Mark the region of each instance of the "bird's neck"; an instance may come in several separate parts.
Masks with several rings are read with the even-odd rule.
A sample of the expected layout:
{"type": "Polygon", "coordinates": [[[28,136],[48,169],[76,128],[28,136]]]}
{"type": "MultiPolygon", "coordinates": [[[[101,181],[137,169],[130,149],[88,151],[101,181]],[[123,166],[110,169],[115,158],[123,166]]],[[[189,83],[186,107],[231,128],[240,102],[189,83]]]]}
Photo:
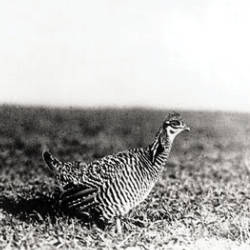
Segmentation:
{"type": "Polygon", "coordinates": [[[169,155],[172,146],[173,138],[169,137],[167,133],[162,130],[159,130],[154,140],[150,146],[149,144],[148,150],[150,158],[150,160],[155,169],[159,169],[159,170],[163,168],[167,162],[169,155]]]}

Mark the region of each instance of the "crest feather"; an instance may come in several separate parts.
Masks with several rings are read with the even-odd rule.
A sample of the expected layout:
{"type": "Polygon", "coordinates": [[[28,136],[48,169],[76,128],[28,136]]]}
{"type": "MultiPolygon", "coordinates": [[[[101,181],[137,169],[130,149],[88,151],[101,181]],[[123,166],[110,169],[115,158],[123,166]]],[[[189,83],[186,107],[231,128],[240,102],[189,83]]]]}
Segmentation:
{"type": "Polygon", "coordinates": [[[172,111],[174,112],[169,113],[165,119],[165,123],[166,121],[177,120],[182,120],[182,118],[180,114],[176,112],[172,111]]]}

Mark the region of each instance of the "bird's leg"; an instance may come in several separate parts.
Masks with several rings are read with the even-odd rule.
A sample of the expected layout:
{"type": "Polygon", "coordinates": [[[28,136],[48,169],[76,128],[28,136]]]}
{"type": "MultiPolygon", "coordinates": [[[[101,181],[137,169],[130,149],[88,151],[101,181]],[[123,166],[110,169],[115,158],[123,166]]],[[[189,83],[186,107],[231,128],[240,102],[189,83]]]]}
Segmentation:
{"type": "MultiPolygon", "coordinates": [[[[131,230],[132,229],[132,225],[135,223],[132,223],[131,222],[130,218],[122,216],[118,217],[117,217],[115,221],[116,223],[116,230],[118,234],[122,234],[124,230],[127,231],[127,230],[131,230]]],[[[133,222],[133,220],[131,221],[133,222]]]]}
{"type": "Polygon", "coordinates": [[[116,219],[116,227],[117,233],[121,235],[122,233],[122,229],[121,220],[118,216],[116,219]]]}

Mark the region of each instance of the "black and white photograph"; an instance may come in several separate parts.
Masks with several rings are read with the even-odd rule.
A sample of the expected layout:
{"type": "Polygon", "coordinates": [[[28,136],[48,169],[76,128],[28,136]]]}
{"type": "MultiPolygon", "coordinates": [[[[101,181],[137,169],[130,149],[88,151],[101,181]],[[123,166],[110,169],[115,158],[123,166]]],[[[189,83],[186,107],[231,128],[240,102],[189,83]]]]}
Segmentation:
{"type": "Polygon", "coordinates": [[[246,0],[177,0],[173,1],[167,0],[95,0],[91,1],[45,0],[41,1],[27,0],[1,0],[0,5],[0,249],[45,250],[81,249],[168,250],[250,250],[250,2],[246,0]]]}

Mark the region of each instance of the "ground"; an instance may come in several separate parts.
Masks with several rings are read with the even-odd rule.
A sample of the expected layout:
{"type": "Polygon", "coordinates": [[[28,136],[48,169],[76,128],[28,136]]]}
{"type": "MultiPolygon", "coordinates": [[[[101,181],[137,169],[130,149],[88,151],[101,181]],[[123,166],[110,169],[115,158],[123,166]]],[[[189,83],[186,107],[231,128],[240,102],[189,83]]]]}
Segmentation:
{"type": "Polygon", "coordinates": [[[57,187],[52,175],[42,161],[41,152],[45,145],[62,160],[79,160],[88,161],[129,148],[145,146],[152,141],[154,135],[168,111],[162,110],[132,109],[56,109],[0,106],[0,249],[24,248],[29,249],[128,249],[250,249],[250,158],[250,115],[218,112],[180,112],[191,129],[190,133],[184,133],[177,137],[169,161],[161,178],[147,199],[129,214],[128,218],[142,221],[144,223],[123,223],[123,233],[118,235],[114,226],[104,231],[94,226],[85,225],[78,219],[59,210],[51,195],[57,187]]]}

